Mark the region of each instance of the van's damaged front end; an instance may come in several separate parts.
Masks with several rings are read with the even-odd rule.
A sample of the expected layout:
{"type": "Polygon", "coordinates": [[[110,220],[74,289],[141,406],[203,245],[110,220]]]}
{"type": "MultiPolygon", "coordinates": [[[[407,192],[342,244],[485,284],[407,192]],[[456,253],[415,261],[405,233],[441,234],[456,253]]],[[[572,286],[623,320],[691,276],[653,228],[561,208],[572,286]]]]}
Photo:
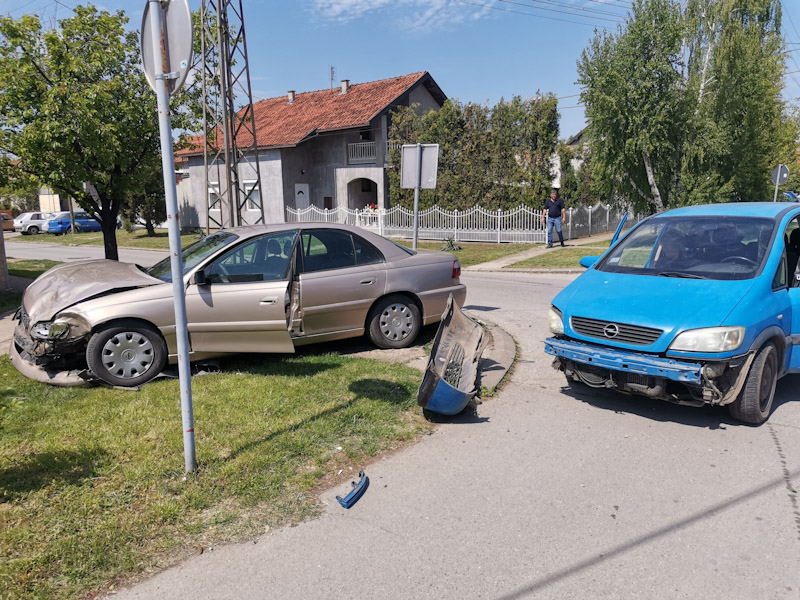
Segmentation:
{"type": "Polygon", "coordinates": [[[704,404],[727,405],[735,400],[743,387],[755,353],[750,352],[722,360],[685,361],[662,356],[602,346],[564,338],[548,338],[545,342],[545,351],[554,356],[553,367],[564,372],[568,380],[580,382],[591,387],[614,389],[621,392],[640,395],[681,404],[699,406],[704,404]]]}

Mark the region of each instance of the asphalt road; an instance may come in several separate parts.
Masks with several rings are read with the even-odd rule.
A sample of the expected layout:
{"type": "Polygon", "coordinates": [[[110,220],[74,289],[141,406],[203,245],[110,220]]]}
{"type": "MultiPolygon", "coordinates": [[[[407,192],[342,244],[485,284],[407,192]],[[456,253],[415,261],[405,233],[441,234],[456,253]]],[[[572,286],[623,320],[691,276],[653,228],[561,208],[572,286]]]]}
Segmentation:
{"type": "Polygon", "coordinates": [[[327,506],[324,516],[298,526],[271,531],[255,541],[211,549],[132,588],[116,592],[114,598],[204,599],[319,598],[461,599],[465,598],[744,599],[800,598],[800,403],[796,399],[800,376],[785,377],[779,384],[775,411],[767,424],[757,428],[736,424],[723,409],[698,409],[593,390],[577,393],[569,390],[542,350],[549,300],[573,277],[499,273],[467,273],[468,308],[508,330],[519,343],[520,358],[510,383],[497,395],[407,450],[379,461],[367,469],[371,487],[349,512],[338,505],[334,496],[346,493],[346,486],[328,491],[321,498],[327,506]]]}
{"type": "MultiPolygon", "coordinates": [[[[5,251],[7,256],[20,259],[47,259],[65,262],[73,262],[83,260],[105,258],[103,247],[83,246],[67,246],[55,243],[49,243],[45,241],[33,243],[14,241],[19,234],[11,234],[5,233],[5,251]]],[[[150,266],[169,255],[167,251],[157,250],[143,250],[119,248],[120,261],[130,262],[146,266],[150,266]]],[[[48,234],[40,234],[43,238],[48,234]]]]}

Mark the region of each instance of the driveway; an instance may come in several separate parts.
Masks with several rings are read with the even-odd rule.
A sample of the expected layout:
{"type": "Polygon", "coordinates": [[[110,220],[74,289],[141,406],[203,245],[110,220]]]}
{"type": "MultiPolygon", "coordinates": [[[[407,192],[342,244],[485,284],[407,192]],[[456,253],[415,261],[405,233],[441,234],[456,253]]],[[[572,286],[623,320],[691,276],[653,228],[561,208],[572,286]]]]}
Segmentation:
{"type": "Polygon", "coordinates": [[[697,409],[588,389],[578,393],[570,391],[543,351],[549,301],[573,276],[512,273],[464,273],[470,311],[505,328],[518,340],[520,356],[512,380],[497,397],[486,400],[475,412],[442,425],[419,444],[367,467],[371,487],[351,510],[343,510],[334,499],[347,488],[328,490],[321,498],[327,508],[322,518],[267,533],[255,541],[210,549],[138,585],[115,593],[114,598],[393,598],[550,598],[711,599],[800,598],[800,402],[794,401],[800,377],[786,377],[779,384],[775,411],[768,423],[757,428],[736,424],[723,409],[697,409]]]}

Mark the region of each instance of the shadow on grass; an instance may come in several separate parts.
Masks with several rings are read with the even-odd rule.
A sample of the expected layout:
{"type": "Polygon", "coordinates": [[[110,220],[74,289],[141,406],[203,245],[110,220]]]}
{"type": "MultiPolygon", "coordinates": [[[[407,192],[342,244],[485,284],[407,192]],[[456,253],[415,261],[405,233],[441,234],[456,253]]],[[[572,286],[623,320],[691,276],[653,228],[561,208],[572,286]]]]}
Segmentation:
{"type": "Polygon", "coordinates": [[[98,463],[105,461],[106,453],[99,449],[83,449],[78,451],[44,452],[24,457],[20,462],[11,466],[0,468],[0,502],[10,502],[18,497],[50,485],[61,483],[71,485],[96,475],[98,463]]]}
{"type": "Polygon", "coordinates": [[[261,438],[248,443],[236,449],[228,456],[220,460],[231,461],[243,454],[258,447],[268,443],[284,434],[293,432],[321,418],[328,417],[348,408],[359,398],[385,402],[396,405],[400,405],[407,400],[412,391],[406,386],[395,382],[377,379],[367,379],[353,382],[349,389],[355,396],[334,406],[322,410],[301,420],[295,421],[273,431],[261,438]]]}
{"type": "Polygon", "coordinates": [[[326,371],[339,368],[339,364],[331,362],[310,363],[291,360],[293,355],[244,354],[220,359],[220,370],[227,373],[238,371],[243,371],[253,374],[268,376],[291,377],[311,377],[326,371]]]}
{"type": "MultiPolygon", "coordinates": [[[[377,348],[365,335],[360,337],[350,338],[305,346],[301,346],[296,349],[296,355],[302,355],[337,354],[345,356],[371,350],[376,350],[377,348]]],[[[420,332],[414,342],[410,347],[423,347],[431,343],[435,337],[439,324],[435,323],[421,328],[420,332]]]]}

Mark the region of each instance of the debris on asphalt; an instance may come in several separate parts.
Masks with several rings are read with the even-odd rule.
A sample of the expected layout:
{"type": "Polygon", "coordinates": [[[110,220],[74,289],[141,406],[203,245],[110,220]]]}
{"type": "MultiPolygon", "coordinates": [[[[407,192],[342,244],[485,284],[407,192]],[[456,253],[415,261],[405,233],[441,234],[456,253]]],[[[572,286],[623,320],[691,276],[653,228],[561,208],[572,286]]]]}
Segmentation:
{"type": "Polygon", "coordinates": [[[351,482],[352,490],[343,498],[337,495],[336,499],[345,510],[351,508],[360,498],[366,490],[369,485],[369,478],[365,475],[364,471],[359,471],[359,482],[353,481],[351,482]]]}

